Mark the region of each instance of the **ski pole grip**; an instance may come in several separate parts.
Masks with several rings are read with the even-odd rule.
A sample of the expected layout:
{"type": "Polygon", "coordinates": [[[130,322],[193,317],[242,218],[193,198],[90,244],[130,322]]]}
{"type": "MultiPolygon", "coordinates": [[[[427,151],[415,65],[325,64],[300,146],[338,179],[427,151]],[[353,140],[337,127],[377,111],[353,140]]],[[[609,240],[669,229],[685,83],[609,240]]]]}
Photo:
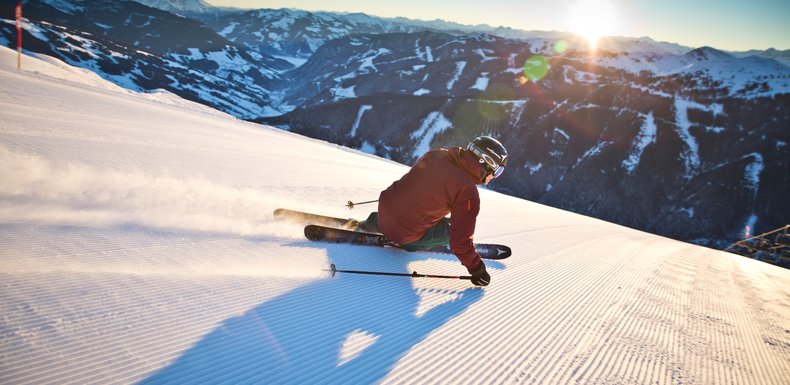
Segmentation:
{"type": "Polygon", "coordinates": [[[346,205],[349,209],[353,209],[355,205],[359,205],[373,203],[378,202],[378,200],[373,200],[369,201],[361,202],[356,202],[348,201],[346,205]]]}

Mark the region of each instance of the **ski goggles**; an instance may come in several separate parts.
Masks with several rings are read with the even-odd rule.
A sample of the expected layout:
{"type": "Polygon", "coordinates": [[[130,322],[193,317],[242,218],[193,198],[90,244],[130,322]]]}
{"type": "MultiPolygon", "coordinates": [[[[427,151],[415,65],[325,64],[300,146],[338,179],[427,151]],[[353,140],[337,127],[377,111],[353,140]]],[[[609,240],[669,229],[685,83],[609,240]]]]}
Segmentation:
{"type": "Polygon", "coordinates": [[[480,158],[481,163],[485,163],[487,167],[491,172],[494,178],[498,177],[504,172],[505,166],[497,163],[494,159],[479,148],[471,143],[468,147],[468,150],[472,151],[475,154],[480,158]]]}
{"type": "Polygon", "coordinates": [[[499,165],[497,165],[497,167],[493,172],[494,179],[495,178],[497,178],[504,172],[505,166],[499,165]]]}

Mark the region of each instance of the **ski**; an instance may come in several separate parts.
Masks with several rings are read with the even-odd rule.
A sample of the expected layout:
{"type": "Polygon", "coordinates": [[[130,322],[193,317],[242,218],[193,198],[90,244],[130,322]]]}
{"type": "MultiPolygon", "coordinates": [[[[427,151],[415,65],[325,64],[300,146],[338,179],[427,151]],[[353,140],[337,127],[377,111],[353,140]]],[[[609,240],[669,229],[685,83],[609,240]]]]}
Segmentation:
{"type": "Polygon", "coordinates": [[[361,222],[355,219],[334,217],[310,213],[281,208],[274,210],[273,217],[277,220],[287,220],[306,225],[313,224],[348,230],[354,230],[359,226],[361,222]]]}
{"type": "MultiPolygon", "coordinates": [[[[318,241],[334,243],[345,243],[383,247],[399,247],[399,245],[386,239],[382,234],[348,230],[313,224],[305,226],[304,231],[306,238],[312,241],[318,241]]],[[[507,259],[512,253],[511,249],[507,246],[496,244],[475,244],[478,254],[485,259],[507,259]]],[[[426,250],[432,252],[452,254],[450,248],[446,246],[441,246],[426,250]]]]}

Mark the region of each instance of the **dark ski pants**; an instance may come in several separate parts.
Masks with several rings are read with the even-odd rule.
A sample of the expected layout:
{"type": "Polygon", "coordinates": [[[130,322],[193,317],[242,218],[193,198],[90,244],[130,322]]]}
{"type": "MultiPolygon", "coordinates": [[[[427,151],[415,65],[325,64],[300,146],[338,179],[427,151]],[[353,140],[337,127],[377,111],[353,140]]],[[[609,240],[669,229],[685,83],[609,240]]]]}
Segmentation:
{"type": "MultiPolygon", "coordinates": [[[[448,246],[450,239],[450,223],[448,218],[443,218],[432,227],[428,229],[420,240],[400,246],[404,249],[411,252],[415,251],[426,250],[439,246],[448,246]]],[[[364,231],[375,232],[379,232],[378,227],[378,212],[372,212],[366,220],[361,225],[359,229],[364,231]]]]}

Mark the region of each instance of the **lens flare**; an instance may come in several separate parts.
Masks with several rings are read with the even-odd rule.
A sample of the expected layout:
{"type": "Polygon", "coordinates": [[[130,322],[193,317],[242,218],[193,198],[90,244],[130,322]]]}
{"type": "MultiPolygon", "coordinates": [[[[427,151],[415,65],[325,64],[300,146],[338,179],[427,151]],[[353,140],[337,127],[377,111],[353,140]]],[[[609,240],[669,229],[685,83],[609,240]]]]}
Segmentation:
{"type": "Polygon", "coordinates": [[[568,42],[564,40],[558,40],[554,45],[554,52],[558,54],[562,54],[563,53],[567,50],[568,46],[568,42]]]}
{"type": "Polygon", "coordinates": [[[540,80],[546,76],[550,68],[549,62],[547,58],[541,55],[535,55],[527,59],[523,67],[523,72],[526,78],[532,82],[536,82],[540,80]]]}

